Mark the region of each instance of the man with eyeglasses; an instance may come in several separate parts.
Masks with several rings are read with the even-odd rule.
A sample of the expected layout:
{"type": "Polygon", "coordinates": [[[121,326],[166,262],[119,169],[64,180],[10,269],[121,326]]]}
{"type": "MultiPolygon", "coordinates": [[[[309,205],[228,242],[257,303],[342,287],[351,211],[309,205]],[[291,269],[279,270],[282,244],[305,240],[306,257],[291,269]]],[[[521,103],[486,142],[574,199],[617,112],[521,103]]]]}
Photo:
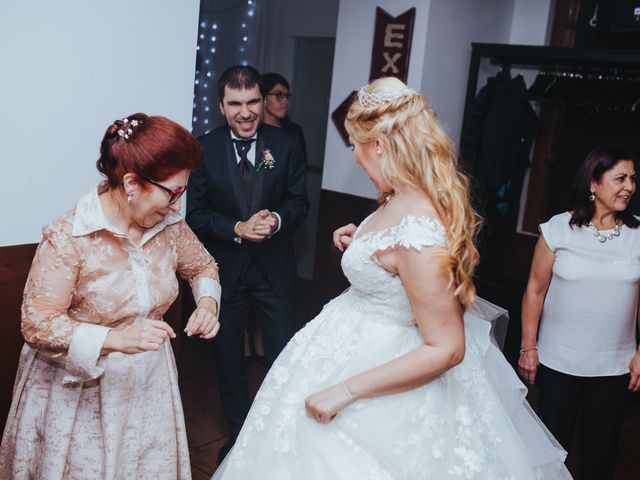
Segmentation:
{"type": "Polygon", "coordinates": [[[267,73],[262,75],[262,94],[264,98],[264,110],[263,123],[288,131],[299,136],[301,140],[305,154],[306,156],[306,144],[302,127],[296,123],[292,122],[287,113],[289,102],[292,96],[288,81],[281,75],[277,73],[267,73]]]}
{"type": "Polygon", "coordinates": [[[230,428],[230,439],[220,450],[218,458],[220,463],[235,442],[250,407],[250,400],[244,362],[244,334],[249,316],[252,311],[261,329],[266,361],[270,365],[294,334],[293,297],[297,277],[293,235],[308,213],[309,205],[306,190],[306,160],[299,136],[262,123],[264,101],[261,91],[261,76],[254,68],[247,66],[233,66],[222,73],[218,81],[219,107],[228,123],[199,138],[205,152],[204,165],[192,172],[188,184],[186,221],[209,251],[214,253],[219,266],[222,295],[220,310],[220,330],[215,341],[215,351],[218,379],[224,412],[230,428]]]}

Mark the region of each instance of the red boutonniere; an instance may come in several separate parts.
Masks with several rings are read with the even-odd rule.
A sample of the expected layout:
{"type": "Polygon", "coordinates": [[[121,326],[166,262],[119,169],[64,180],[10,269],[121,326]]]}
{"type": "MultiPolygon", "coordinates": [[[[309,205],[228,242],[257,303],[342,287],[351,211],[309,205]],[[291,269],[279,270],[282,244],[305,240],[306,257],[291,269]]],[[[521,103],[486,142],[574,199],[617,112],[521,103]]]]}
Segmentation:
{"type": "Polygon", "coordinates": [[[269,169],[273,169],[275,165],[275,160],[272,154],[268,148],[264,147],[262,150],[261,162],[258,166],[256,171],[258,171],[262,168],[269,169]]]}

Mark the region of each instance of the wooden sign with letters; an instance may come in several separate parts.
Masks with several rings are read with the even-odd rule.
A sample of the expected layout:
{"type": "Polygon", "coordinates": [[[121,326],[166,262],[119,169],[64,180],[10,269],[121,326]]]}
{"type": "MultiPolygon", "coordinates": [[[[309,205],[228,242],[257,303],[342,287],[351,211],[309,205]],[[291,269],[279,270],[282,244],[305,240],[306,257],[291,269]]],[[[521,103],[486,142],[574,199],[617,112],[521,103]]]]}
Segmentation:
{"type": "MultiPolygon", "coordinates": [[[[388,12],[377,6],[375,23],[371,65],[369,81],[386,76],[395,76],[407,84],[411,47],[416,10],[414,7],[396,17],[392,17],[388,12]]],[[[356,98],[357,92],[353,91],[348,96],[331,115],[332,120],[345,144],[348,145],[348,135],[344,126],[345,119],[352,101],[356,98]]]]}
{"type": "Polygon", "coordinates": [[[407,83],[411,48],[416,9],[412,8],[397,17],[392,16],[381,8],[377,6],[370,74],[370,81],[381,77],[390,76],[396,77],[407,83]]]}

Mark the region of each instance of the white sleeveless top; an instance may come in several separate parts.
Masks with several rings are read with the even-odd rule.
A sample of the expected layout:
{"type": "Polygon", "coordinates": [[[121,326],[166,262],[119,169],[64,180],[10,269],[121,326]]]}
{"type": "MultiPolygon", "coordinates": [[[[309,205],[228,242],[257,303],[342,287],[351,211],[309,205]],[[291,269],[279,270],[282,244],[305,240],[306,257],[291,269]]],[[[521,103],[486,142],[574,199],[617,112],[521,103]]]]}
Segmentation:
{"type": "MultiPolygon", "coordinates": [[[[569,226],[570,213],[566,212],[552,217],[548,222],[540,225],[540,230],[548,246],[555,254],[552,277],[545,300],[541,318],[538,345],[540,362],[550,368],[568,374],[587,377],[621,375],[629,372],[628,365],[636,351],[636,315],[640,282],[640,228],[631,229],[623,225],[619,236],[601,244],[588,227],[569,226]]],[[[601,231],[605,234],[611,231],[601,231]]]]}

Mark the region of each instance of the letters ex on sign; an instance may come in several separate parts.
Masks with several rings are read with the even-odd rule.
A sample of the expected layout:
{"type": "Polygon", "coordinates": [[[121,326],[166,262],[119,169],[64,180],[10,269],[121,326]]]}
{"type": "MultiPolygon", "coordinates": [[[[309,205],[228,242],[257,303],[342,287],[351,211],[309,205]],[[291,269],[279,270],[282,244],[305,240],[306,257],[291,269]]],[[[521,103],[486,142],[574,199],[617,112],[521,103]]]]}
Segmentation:
{"type": "Polygon", "coordinates": [[[386,76],[395,76],[407,84],[411,47],[416,10],[413,7],[397,17],[392,16],[381,8],[377,6],[369,81],[386,76]]]}
{"type": "MultiPolygon", "coordinates": [[[[377,6],[369,81],[382,77],[389,76],[397,77],[407,84],[411,47],[416,11],[413,7],[395,18],[381,8],[377,6]]],[[[344,122],[350,106],[355,97],[357,92],[353,91],[334,111],[331,116],[333,122],[345,144],[348,145],[348,134],[344,126],[344,122]]]]}

